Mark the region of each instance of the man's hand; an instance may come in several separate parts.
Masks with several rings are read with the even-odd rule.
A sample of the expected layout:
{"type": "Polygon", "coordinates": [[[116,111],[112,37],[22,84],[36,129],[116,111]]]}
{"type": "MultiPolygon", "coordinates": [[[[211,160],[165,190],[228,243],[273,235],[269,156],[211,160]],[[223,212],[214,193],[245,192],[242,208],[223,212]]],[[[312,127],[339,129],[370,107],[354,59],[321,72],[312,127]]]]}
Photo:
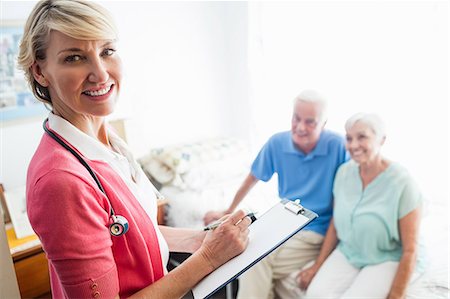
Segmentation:
{"type": "Polygon", "coordinates": [[[214,221],[216,221],[223,217],[223,216],[227,214],[225,211],[210,211],[206,213],[203,219],[205,225],[207,225],[214,221]]]}

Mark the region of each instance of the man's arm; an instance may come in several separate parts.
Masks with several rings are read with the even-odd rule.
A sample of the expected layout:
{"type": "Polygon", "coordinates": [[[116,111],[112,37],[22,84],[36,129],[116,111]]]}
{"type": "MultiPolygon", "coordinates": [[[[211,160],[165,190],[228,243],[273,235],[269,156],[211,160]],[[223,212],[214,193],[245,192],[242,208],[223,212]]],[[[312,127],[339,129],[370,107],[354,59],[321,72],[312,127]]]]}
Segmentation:
{"type": "Polygon", "coordinates": [[[203,219],[205,224],[208,224],[219,219],[225,215],[232,213],[247,194],[253,187],[258,181],[258,179],[250,173],[249,173],[238,190],[231,204],[227,210],[223,211],[210,211],[206,213],[203,219]]]}
{"type": "Polygon", "coordinates": [[[253,187],[258,181],[258,179],[250,173],[249,174],[245,179],[243,183],[239,189],[238,190],[230,206],[224,213],[228,214],[232,213],[247,194],[253,187]]]}

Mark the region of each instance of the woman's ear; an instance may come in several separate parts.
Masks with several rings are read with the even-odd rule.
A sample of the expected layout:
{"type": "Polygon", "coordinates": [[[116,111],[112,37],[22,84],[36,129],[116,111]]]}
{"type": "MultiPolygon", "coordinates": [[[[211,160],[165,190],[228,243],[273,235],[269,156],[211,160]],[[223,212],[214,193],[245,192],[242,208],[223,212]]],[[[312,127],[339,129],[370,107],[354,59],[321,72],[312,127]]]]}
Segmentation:
{"type": "Polygon", "coordinates": [[[38,62],[35,61],[32,65],[31,68],[32,73],[35,80],[43,87],[48,87],[49,84],[47,80],[43,74],[42,71],[41,67],[38,62]]]}

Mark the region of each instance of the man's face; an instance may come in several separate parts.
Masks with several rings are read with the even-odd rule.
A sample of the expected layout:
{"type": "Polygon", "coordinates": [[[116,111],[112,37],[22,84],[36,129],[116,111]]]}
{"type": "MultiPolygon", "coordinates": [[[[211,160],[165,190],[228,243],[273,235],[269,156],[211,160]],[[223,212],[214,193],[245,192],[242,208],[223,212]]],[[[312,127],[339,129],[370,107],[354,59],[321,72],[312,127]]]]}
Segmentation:
{"type": "Polygon", "coordinates": [[[295,104],[292,118],[291,127],[292,139],[295,145],[303,152],[307,154],[313,150],[317,143],[324,125],[324,123],[320,121],[321,109],[321,105],[318,103],[314,103],[299,101],[295,104]]]}

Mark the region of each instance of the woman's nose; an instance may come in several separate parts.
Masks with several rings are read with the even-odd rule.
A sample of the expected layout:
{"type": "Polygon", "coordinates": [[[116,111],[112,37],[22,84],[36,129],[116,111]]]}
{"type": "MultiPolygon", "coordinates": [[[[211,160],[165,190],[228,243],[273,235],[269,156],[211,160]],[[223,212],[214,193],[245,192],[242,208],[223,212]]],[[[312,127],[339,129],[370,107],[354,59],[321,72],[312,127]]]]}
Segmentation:
{"type": "Polygon", "coordinates": [[[99,58],[100,59],[93,60],[91,64],[91,69],[88,78],[89,81],[95,83],[105,83],[109,79],[109,75],[107,67],[104,61],[103,61],[99,58]]]}
{"type": "Polygon", "coordinates": [[[354,149],[358,147],[359,145],[359,143],[355,140],[349,140],[351,141],[347,141],[347,145],[349,149],[354,149]]]}

